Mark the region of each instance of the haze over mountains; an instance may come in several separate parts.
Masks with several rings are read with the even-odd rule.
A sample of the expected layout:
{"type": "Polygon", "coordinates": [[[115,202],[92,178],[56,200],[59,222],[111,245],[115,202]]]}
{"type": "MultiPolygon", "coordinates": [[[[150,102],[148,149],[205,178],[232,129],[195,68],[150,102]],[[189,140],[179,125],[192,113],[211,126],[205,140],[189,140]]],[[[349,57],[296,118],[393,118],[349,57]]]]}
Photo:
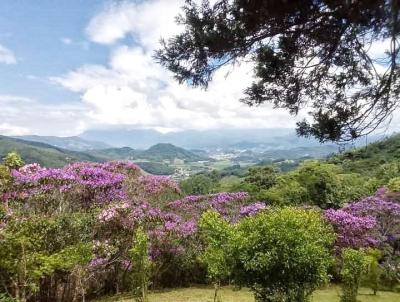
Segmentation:
{"type": "MultiPolygon", "coordinates": [[[[94,129],[86,131],[77,136],[65,137],[32,135],[16,136],[16,138],[31,141],[40,142],[60,148],[76,151],[84,151],[128,147],[137,150],[144,150],[161,143],[171,144],[185,149],[214,150],[220,149],[225,150],[250,150],[260,152],[271,150],[286,150],[298,148],[307,148],[322,147],[326,150],[326,146],[335,144],[321,144],[314,139],[301,137],[297,136],[294,129],[282,128],[252,129],[223,129],[201,130],[188,130],[184,131],[163,133],[152,129],[134,129],[113,128],[109,129],[94,129]]],[[[356,146],[365,143],[364,140],[358,140],[352,144],[356,146]]],[[[371,136],[369,139],[370,143],[382,136],[371,136]]]]}
{"type": "Polygon", "coordinates": [[[23,139],[23,140],[35,142],[39,142],[51,145],[57,147],[70,150],[77,151],[84,151],[98,149],[102,149],[111,148],[110,145],[103,142],[99,142],[95,140],[86,140],[82,138],[77,136],[65,137],[49,136],[29,135],[25,135],[23,136],[16,136],[15,138],[23,139]]]}
{"type": "Polygon", "coordinates": [[[269,129],[227,129],[197,130],[188,130],[184,131],[163,133],[150,129],[99,129],[86,131],[79,135],[82,139],[97,141],[101,141],[116,147],[123,147],[127,146],[136,149],[144,149],[159,143],[168,143],[188,149],[228,148],[231,147],[244,149],[248,149],[260,146],[262,148],[266,150],[273,149],[285,149],[306,146],[318,146],[320,145],[316,140],[298,137],[293,129],[281,128],[271,128],[269,129]]]}
{"type": "MultiPolygon", "coordinates": [[[[15,137],[0,136],[0,158],[13,151],[18,152],[27,163],[37,162],[43,166],[60,167],[72,162],[81,161],[100,162],[110,160],[130,160],[136,163],[148,173],[162,175],[172,175],[177,179],[183,179],[188,176],[204,171],[210,171],[214,169],[222,169],[233,165],[244,167],[256,164],[282,163],[289,170],[305,159],[318,158],[324,158],[339,151],[339,147],[334,144],[321,144],[315,140],[298,137],[293,129],[278,129],[224,129],[200,131],[189,131],[162,133],[152,129],[108,129],[87,131],[78,136],[69,137],[43,136],[34,135],[15,137]]],[[[356,147],[366,142],[360,140],[352,144],[356,147]]],[[[370,143],[380,137],[376,136],[369,138],[370,143]]]]}

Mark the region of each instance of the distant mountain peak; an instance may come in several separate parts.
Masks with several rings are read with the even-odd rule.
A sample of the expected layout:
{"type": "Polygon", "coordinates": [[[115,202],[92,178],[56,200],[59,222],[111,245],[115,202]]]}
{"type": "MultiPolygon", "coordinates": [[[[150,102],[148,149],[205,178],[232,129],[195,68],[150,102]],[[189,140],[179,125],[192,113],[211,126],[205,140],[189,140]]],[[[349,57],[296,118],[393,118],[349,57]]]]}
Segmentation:
{"type": "Polygon", "coordinates": [[[147,151],[158,150],[186,150],[182,148],[174,145],[170,143],[159,143],[150,147],[147,151]]]}
{"type": "Polygon", "coordinates": [[[141,156],[152,159],[165,159],[169,160],[178,159],[184,160],[193,161],[204,159],[200,156],[192,152],[180,147],[174,145],[170,143],[159,143],[152,146],[148,149],[142,152],[141,156]]]}

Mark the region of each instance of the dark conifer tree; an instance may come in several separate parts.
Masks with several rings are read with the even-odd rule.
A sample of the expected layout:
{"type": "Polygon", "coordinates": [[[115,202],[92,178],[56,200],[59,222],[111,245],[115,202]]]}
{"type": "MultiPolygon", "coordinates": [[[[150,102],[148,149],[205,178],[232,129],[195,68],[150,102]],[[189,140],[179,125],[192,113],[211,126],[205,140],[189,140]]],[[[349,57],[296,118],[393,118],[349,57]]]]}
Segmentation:
{"type": "Polygon", "coordinates": [[[182,13],[176,21],[184,26],[186,30],[167,41],[163,41],[163,47],[155,53],[156,59],[174,73],[177,80],[195,86],[206,87],[215,71],[222,66],[242,60],[252,60],[255,64],[253,84],[244,91],[243,102],[254,106],[268,101],[278,108],[285,108],[295,115],[304,107],[310,110],[311,122],[303,121],[298,123],[298,135],[313,136],[322,141],[347,141],[371,132],[383,123],[389,121],[392,113],[397,108],[400,92],[399,45],[399,14],[400,0],[220,0],[212,5],[207,0],[198,5],[195,1],[187,0],[182,13]],[[368,51],[372,43],[387,41],[386,53],[382,58],[375,57],[368,51]]]}

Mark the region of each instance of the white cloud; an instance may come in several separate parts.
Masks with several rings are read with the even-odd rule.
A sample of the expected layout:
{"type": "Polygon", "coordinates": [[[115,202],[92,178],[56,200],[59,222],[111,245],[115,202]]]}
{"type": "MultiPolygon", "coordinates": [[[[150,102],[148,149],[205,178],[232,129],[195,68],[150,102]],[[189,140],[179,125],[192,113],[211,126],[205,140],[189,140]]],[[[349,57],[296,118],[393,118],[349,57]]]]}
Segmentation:
{"type": "Polygon", "coordinates": [[[16,64],[17,62],[17,60],[13,52],[9,49],[1,45],[0,46],[0,63],[9,64],[16,64]]]}
{"type": "Polygon", "coordinates": [[[102,12],[97,15],[91,20],[86,29],[86,33],[91,41],[103,44],[112,44],[129,35],[133,37],[138,44],[148,49],[154,48],[158,43],[160,38],[168,36],[178,31],[178,26],[174,21],[175,16],[179,13],[179,9],[185,2],[181,0],[150,0],[137,3],[133,2],[113,2],[102,12]]]}
{"type": "Polygon", "coordinates": [[[249,107],[239,101],[245,88],[251,83],[253,66],[248,62],[234,68],[226,67],[218,71],[206,91],[178,84],[173,78],[171,74],[155,62],[152,57],[154,50],[159,47],[159,37],[171,37],[178,29],[174,21],[184,1],[168,0],[154,0],[139,3],[125,2],[113,3],[93,18],[86,29],[89,39],[93,42],[110,45],[112,51],[107,65],[85,65],[62,76],[52,78],[53,81],[72,91],[80,93],[82,102],[89,108],[87,115],[90,122],[99,125],[125,125],[158,129],[165,131],[181,129],[202,129],[224,127],[260,128],[267,127],[294,127],[295,121],[286,111],[273,109],[268,104],[258,107],[249,107]],[[127,35],[133,37],[135,43],[120,45],[127,35]]]}
{"type": "Polygon", "coordinates": [[[0,123],[0,133],[1,135],[12,136],[24,135],[29,134],[29,129],[22,127],[12,125],[8,123],[0,123]]]}
{"type": "Polygon", "coordinates": [[[48,105],[26,97],[9,95],[0,95],[0,135],[19,135],[28,134],[51,135],[59,135],[63,136],[74,135],[86,129],[85,115],[86,109],[80,104],[74,105],[56,104],[48,105]]]}

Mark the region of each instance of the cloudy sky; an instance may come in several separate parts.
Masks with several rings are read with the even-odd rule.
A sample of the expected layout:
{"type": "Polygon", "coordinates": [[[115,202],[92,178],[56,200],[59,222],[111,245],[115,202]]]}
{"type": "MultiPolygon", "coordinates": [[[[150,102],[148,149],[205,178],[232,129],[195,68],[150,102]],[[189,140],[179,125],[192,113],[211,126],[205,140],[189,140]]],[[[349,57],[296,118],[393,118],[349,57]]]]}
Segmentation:
{"type": "Polygon", "coordinates": [[[172,75],[152,60],[153,51],[158,48],[160,37],[167,38],[180,30],[174,22],[174,18],[179,12],[183,0],[114,1],[86,0],[0,0],[0,134],[7,135],[33,134],[69,136],[78,134],[87,129],[113,127],[150,128],[166,131],[189,129],[228,128],[234,127],[249,128],[294,127],[296,119],[281,110],[273,110],[270,105],[255,108],[251,108],[239,102],[243,89],[251,82],[252,66],[248,63],[219,70],[207,91],[180,85],[173,80],[172,75]]]}

